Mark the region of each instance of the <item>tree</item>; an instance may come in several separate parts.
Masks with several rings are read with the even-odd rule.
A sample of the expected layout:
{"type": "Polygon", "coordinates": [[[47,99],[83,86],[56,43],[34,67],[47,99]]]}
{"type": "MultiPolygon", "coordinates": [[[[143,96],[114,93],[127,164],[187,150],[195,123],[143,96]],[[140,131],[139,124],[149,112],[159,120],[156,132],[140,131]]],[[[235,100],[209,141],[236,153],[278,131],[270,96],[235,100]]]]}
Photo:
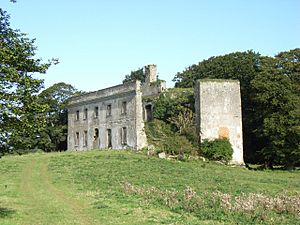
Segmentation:
{"type": "Polygon", "coordinates": [[[10,26],[9,20],[10,18],[6,11],[0,8],[0,100],[0,145],[1,151],[14,150],[25,150],[33,148],[35,143],[32,142],[33,138],[45,124],[40,117],[42,112],[46,110],[48,106],[39,104],[37,100],[37,94],[43,86],[43,80],[34,78],[34,73],[45,73],[52,63],[57,63],[57,60],[51,60],[46,63],[42,63],[41,59],[35,59],[35,51],[34,40],[29,39],[25,34],[17,30],[13,30],[10,26]]]}
{"type": "Polygon", "coordinates": [[[134,71],[130,71],[132,72],[128,75],[126,75],[124,81],[123,79],[123,83],[132,81],[136,80],[140,80],[141,82],[145,82],[145,76],[144,69],[142,68],[140,68],[134,71]]]}
{"type": "MultiPolygon", "coordinates": [[[[300,60],[290,60],[284,61],[284,64],[289,64],[289,68],[282,66],[282,59],[277,57],[275,58],[265,57],[262,61],[262,71],[252,80],[251,84],[255,93],[254,97],[254,101],[256,104],[256,109],[255,118],[261,126],[258,126],[255,131],[257,137],[262,139],[264,144],[260,152],[265,162],[267,167],[271,168],[275,165],[284,165],[289,168],[293,168],[295,164],[300,162],[300,115],[299,104],[300,100],[298,90],[294,88],[299,84],[294,72],[293,72],[293,64],[298,64],[300,60]]],[[[280,53],[281,56],[289,53],[280,53]]]]}
{"type": "Polygon", "coordinates": [[[41,104],[44,104],[48,106],[47,110],[44,114],[46,123],[46,125],[40,132],[39,142],[37,147],[47,152],[52,151],[59,151],[67,149],[67,113],[66,106],[70,97],[71,97],[80,93],[72,85],[61,82],[55,84],[41,92],[38,97],[41,104]]]}

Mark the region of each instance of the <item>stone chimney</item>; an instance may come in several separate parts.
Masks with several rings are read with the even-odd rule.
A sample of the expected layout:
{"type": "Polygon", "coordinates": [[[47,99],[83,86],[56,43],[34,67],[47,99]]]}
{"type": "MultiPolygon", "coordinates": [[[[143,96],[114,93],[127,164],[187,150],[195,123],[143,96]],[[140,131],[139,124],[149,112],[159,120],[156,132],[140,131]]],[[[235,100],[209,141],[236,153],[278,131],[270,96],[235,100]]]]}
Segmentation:
{"type": "Polygon", "coordinates": [[[148,83],[156,82],[157,80],[157,66],[153,64],[152,64],[145,66],[145,82],[148,83]]]}

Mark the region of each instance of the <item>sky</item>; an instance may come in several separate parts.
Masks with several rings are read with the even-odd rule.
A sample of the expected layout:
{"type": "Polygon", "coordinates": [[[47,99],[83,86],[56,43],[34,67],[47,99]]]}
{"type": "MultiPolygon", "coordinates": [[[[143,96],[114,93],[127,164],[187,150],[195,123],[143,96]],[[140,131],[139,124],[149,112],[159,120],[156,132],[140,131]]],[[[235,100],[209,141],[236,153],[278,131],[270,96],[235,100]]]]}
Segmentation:
{"type": "Polygon", "coordinates": [[[167,81],[167,87],[174,87],[172,80],[177,72],[181,72],[188,67],[212,56],[222,55],[238,51],[253,50],[264,55],[273,56],[282,51],[286,51],[300,47],[300,0],[88,0],[18,0],[16,4],[11,3],[7,0],[0,0],[0,7],[7,11],[11,17],[11,27],[20,30],[36,40],[35,44],[38,48],[35,56],[46,61],[52,58],[58,58],[60,63],[51,67],[46,74],[36,76],[45,80],[45,88],[61,81],[67,83],[82,91],[93,91],[120,84],[126,75],[132,71],[149,64],[156,64],[159,78],[167,81]]]}

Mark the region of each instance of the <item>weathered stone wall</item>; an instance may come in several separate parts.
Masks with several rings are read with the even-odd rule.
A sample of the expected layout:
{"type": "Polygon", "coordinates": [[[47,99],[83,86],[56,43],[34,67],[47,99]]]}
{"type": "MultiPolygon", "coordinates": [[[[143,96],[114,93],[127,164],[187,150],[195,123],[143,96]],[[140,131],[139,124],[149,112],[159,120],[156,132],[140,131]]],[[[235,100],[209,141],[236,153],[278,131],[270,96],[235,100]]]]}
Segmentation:
{"type": "Polygon", "coordinates": [[[211,140],[219,138],[228,138],[233,148],[232,164],[244,164],[243,158],[242,123],[241,105],[240,86],[239,81],[225,80],[201,80],[196,83],[195,92],[195,98],[196,120],[197,130],[202,140],[207,139],[211,140]]]}
{"type": "Polygon", "coordinates": [[[76,97],[72,98],[68,106],[68,150],[83,150],[99,148],[108,148],[109,146],[108,130],[111,130],[111,148],[116,149],[122,149],[126,148],[139,149],[144,147],[147,145],[142,118],[143,118],[141,85],[140,81],[136,81],[112,87],[94,92],[89,93],[76,97]],[[122,143],[122,128],[126,128],[126,144],[122,143]],[[85,130],[87,133],[87,144],[85,147],[84,134],[85,130]],[[77,131],[79,134],[79,144],[75,144],[77,131]],[[126,102],[126,112],[122,112],[124,102],[126,102]],[[98,106],[98,115],[97,118],[95,110],[98,106]],[[78,110],[79,112],[79,118],[77,121],[76,116],[78,110]],[[87,110],[87,118],[84,118],[85,114],[85,110],[87,110]],[[96,136],[96,129],[98,129],[98,139],[96,136]],[[111,110],[107,110],[109,105],[110,105],[111,110]],[[112,111],[110,115],[108,115],[108,111],[112,111]]]}
{"type": "Polygon", "coordinates": [[[166,82],[161,80],[158,81],[157,78],[157,66],[152,64],[145,66],[145,81],[142,85],[142,90],[143,96],[153,96],[165,91],[166,89],[166,82]]]}

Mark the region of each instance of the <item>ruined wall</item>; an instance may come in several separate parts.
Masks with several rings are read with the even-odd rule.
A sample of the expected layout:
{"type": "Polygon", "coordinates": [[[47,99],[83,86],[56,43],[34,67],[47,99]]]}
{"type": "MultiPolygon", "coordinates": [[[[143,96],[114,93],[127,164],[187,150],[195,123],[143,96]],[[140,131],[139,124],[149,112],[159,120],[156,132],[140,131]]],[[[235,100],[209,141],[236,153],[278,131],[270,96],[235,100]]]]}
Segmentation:
{"type": "Polygon", "coordinates": [[[145,81],[142,85],[142,90],[143,96],[151,96],[156,95],[166,90],[166,82],[161,80],[158,81],[157,78],[157,66],[152,64],[145,66],[145,81]]]}
{"type": "Polygon", "coordinates": [[[233,148],[232,164],[244,164],[243,158],[242,123],[241,105],[240,86],[239,81],[227,80],[201,80],[196,83],[195,92],[195,98],[196,120],[197,130],[202,140],[207,139],[211,140],[219,138],[228,138],[233,148]]]}
{"type": "Polygon", "coordinates": [[[146,138],[144,131],[144,125],[141,121],[143,117],[141,91],[141,82],[136,81],[81,95],[77,97],[72,98],[68,106],[68,150],[83,150],[101,148],[106,148],[110,147],[114,149],[123,149],[128,148],[137,149],[145,147],[147,145],[146,138]],[[122,138],[122,134],[126,133],[126,144],[122,138]],[[124,113],[124,102],[126,106],[126,109],[124,113]],[[79,111],[79,118],[77,118],[77,111],[79,111]],[[87,141],[84,137],[87,132],[87,141]],[[86,112],[87,110],[87,118],[85,118],[86,112]],[[77,133],[79,133],[79,139],[77,137],[77,133]],[[79,143],[75,143],[78,139],[79,143]],[[109,145],[111,141],[111,147],[109,145]]]}

